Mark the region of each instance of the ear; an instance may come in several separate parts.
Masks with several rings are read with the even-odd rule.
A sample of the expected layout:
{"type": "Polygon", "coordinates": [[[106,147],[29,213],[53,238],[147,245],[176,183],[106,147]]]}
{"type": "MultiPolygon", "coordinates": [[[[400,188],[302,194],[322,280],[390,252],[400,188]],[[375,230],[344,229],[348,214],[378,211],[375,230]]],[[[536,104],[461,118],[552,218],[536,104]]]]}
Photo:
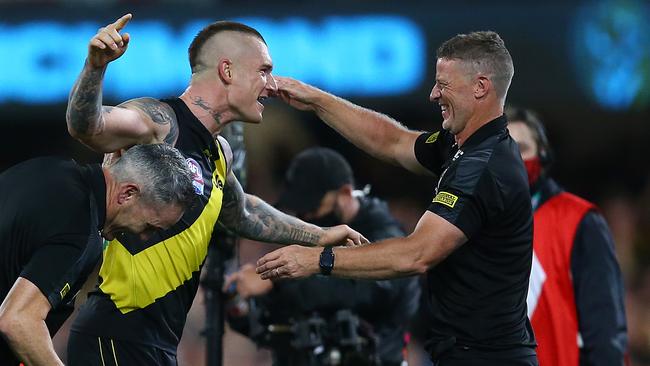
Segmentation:
{"type": "Polygon", "coordinates": [[[491,82],[487,77],[483,76],[479,76],[475,84],[474,95],[476,99],[481,99],[486,96],[492,87],[491,82]]]}
{"type": "Polygon", "coordinates": [[[136,184],[132,183],[123,183],[120,187],[118,192],[117,203],[121,205],[124,204],[133,202],[139,194],[139,188],[136,184]]]}
{"type": "Polygon", "coordinates": [[[218,68],[218,73],[221,80],[227,85],[232,83],[233,72],[232,67],[232,62],[228,59],[223,59],[219,61],[218,68]]]}

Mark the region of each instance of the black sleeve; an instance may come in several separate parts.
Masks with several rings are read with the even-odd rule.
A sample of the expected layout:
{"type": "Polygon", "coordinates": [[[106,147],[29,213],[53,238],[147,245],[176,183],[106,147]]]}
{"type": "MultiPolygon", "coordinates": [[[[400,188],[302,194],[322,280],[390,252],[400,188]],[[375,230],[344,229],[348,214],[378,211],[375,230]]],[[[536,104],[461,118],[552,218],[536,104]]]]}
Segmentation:
{"type": "Polygon", "coordinates": [[[471,159],[464,159],[458,167],[443,174],[438,187],[438,191],[431,203],[428,210],[440,216],[461,230],[469,240],[488,221],[504,210],[500,191],[489,170],[482,164],[474,164],[471,159]]]}
{"type": "Polygon", "coordinates": [[[589,212],[580,224],[574,243],[571,264],[578,317],[579,329],[583,343],[580,356],[580,366],[611,366],[624,364],[624,354],[627,348],[626,322],[624,306],[624,296],[622,278],[619,266],[615,256],[613,240],[605,219],[598,212],[589,212]]]}
{"type": "Polygon", "coordinates": [[[445,159],[444,154],[447,134],[444,130],[442,131],[422,133],[417,139],[414,146],[414,153],[416,158],[421,165],[438,176],[441,174],[443,164],[445,159]]]}
{"type": "Polygon", "coordinates": [[[38,248],[28,262],[19,276],[27,279],[36,285],[49,301],[53,309],[57,307],[71,290],[79,274],[79,268],[78,263],[82,257],[88,238],[77,234],[73,235],[61,235],[53,238],[47,243],[38,248]]]}

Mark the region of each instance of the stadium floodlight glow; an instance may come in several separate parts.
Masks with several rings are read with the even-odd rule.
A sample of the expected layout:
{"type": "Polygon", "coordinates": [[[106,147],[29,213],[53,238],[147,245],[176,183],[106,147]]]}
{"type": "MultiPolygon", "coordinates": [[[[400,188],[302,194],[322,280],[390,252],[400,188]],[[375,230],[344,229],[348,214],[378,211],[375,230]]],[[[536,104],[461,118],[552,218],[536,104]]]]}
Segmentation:
{"type": "MultiPolygon", "coordinates": [[[[260,18],[243,18],[237,19],[258,29],[266,38],[275,66],[274,74],[294,77],[340,95],[349,96],[387,96],[404,94],[417,88],[426,75],[426,40],[420,28],[408,18],[398,16],[367,15],[326,17],[317,22],[297,17],[280,19],[260,18]]],[[[0,23],[0,54],[12,56],[0,58],[0,103],[12,101],[30,104],[47,104],[64,102],[84,62],[87,44],[100,25],[88,22],[71,24],[55,21],[36,21],[10,25],[0,23]]],[[[163,20],[139,20],[129,23],[127,30],[133,38],[125,55],[110,65],[105,79],[104,94],[107,99],[122,100],[145,95],[157,97],[176,95],[184,89],[190,77],[187,49],[193,37],[209,20],[193,20],[176,29],[163,20]]]]}

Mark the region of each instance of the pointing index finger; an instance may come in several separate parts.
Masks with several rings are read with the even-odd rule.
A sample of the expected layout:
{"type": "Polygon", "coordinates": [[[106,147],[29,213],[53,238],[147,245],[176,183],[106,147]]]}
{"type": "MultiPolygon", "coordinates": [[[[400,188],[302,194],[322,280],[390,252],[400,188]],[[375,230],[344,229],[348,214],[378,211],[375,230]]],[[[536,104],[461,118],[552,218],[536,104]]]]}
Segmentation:
{"type": "Polygon", "coordinates": [[[129,13],[127,14],[126,14],[113,23],[113,25],[117,31],[119,31],[125,27],[127,23],[131,20],[133,14],[129,13]]]}

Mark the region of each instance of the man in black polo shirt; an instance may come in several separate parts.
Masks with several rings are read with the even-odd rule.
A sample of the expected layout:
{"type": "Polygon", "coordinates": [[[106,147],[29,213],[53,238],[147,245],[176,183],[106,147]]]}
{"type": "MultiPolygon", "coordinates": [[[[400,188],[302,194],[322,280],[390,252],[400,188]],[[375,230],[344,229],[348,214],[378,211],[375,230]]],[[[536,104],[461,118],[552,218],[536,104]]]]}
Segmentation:
{"type": "Polygon", "coordinates": [[[109,166],[103,168],[98,165],[81,166],[70,160],[51,157],[33,159],[17,165],[0,174],[0,299],[0,365],[16,365],[21,361],[28,365],[63,365],[53,349],[51,338],[73,310],[75,296],[100,259],[102,250],[102,236],[109,240],[126,232],[137,234],[144,240],[159,230],[168,228],[178,221],[195,196],[190,170],[183,156],[174,147],[159,145],[134,146],[109,166]]]}
{"type": "Polygon", "coordinates": [[[443,131],[431,133],[410,131],[389,117],[363,108],[292,79],[277,78],[279,94],[288,104],[301,109],[315,111],[320,118],[368,153],[418,173],[432,174],[439,177],[432,202],[412,233],[405,239],[389,239],[375,244],[352,249],[336,248],[332,251],[289,247],[268,254],[259,260],[257,270],[263,278],[290,278],[307,276],[319,272],[345,277],[388,278],[427,272],[432,312],[428,348],[436,365],[536,365],[535,341],[526,312],[526,299],[532,254],[532,213],[526,173],[516,144],[508,134],[503,108],[514,69],[511,57],[501,38],[495,32],[475,32],[456,36],[445,42],[437,51],[436,80],[429,99],[441,106],[443,131]]]}

